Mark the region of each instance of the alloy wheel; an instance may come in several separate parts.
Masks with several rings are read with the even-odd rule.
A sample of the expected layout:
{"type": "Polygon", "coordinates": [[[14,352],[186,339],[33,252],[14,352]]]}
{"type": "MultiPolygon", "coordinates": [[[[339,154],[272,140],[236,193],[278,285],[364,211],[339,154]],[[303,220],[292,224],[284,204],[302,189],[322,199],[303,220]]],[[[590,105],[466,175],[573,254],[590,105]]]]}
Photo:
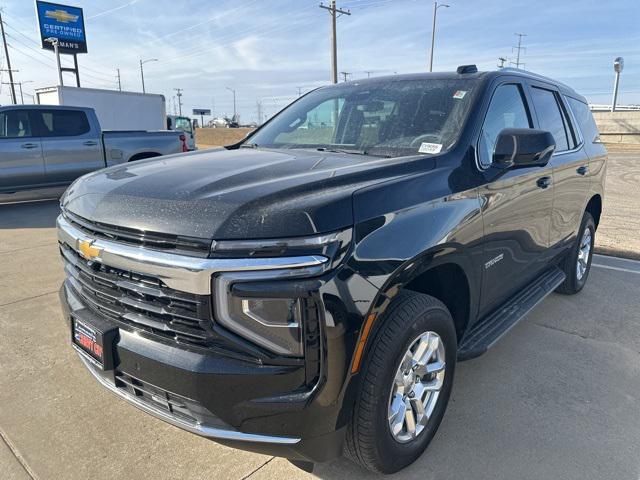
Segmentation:
{"type": "Polygon", "coordinates": [[[578,250],[578,254],[576,266],[576,277],[578,281],[582,280],[588,270],[588,266],[592,247],[592,237],[590,229],[586,228],[579,244],[578,250]]]}
{"type": "Polygon", "coordinates": [[[445,351],[444,344],[437,333],[429,331],[423,333],[413,340],[401,360],[395,375],[390,394],[388,409],[388,423],[393,438],[400,443],[410,442],[422,432],[433,412],[444,383],[445,371],[445,351]]]}

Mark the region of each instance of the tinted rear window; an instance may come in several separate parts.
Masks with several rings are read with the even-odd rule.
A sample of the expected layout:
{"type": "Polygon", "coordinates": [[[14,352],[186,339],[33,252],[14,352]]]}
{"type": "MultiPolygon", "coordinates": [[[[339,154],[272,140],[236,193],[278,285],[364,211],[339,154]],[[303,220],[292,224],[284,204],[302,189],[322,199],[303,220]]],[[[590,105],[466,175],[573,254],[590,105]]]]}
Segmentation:
{"type": "Polygon", "coordinates": [[[561,152],[569,149],[568,130],[562,113],[554,92],[545,89],[534,87],[532,90],[532,98],[537,114],[541,129],[551,132],[556,142],[556,152],[561,152]]]}
{"type": "Polygon", "coordinates": [[[564,97],[566,98],[581,131],[585,142],[593,142],[598,139],[599,133],[592,114],[587,104],[571,97],[564,97]]]}
{"type": "Polygon", "coordinates": [[[49,111],[45,110],[38,113],[41,115],[41,136],[46,137],[55,137],[78,136],[90,132],[90,126],[86,114],[81,111],[59,110],[61,111],[51,110],[49,111]]]}

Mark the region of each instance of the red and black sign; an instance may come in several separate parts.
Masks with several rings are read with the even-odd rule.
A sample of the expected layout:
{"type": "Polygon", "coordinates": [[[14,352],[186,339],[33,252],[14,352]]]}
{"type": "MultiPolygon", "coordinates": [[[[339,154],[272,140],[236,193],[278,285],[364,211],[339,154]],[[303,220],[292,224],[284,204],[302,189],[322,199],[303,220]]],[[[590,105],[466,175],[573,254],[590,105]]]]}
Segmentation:
{"type": "Polygon", "coordinates": [[[73,316],[72,319],[72,342],[96,362],[102,369],[107,370],[113,369],[113,355],[114,341],[118,331],[114,326],[103,324],[97,325],[90,321],[81,320],[73,316]]]}

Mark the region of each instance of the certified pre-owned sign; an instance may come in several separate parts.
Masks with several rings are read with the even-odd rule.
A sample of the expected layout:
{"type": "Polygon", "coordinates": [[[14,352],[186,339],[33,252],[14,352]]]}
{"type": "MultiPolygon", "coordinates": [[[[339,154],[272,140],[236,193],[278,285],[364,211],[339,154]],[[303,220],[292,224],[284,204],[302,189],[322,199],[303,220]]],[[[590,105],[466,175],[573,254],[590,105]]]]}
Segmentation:
{"type": "Polygon", "coordinates": [[[49,38],[54,38],[58,39],[60,53],[72,54],[83,53],[87,53],[87,48],[83,12],[81,8],[46,2],[37,0],[36,5],[42,47],[46,49],[52,50],[54,46],[49,42],[44,41],[49,38]]]}

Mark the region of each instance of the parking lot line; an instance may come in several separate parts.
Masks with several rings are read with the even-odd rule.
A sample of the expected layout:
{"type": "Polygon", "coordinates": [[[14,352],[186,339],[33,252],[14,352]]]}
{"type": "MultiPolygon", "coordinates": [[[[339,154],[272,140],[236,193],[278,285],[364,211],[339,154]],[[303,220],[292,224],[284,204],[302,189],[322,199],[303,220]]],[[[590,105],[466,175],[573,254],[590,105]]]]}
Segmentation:
{"type": "Polygon", "coordinates": [[[624,272],[629,273],[640,274],[640,261],[633,260],[603,255],[594,255],[592,266],[594,267],[624,272]]]}

